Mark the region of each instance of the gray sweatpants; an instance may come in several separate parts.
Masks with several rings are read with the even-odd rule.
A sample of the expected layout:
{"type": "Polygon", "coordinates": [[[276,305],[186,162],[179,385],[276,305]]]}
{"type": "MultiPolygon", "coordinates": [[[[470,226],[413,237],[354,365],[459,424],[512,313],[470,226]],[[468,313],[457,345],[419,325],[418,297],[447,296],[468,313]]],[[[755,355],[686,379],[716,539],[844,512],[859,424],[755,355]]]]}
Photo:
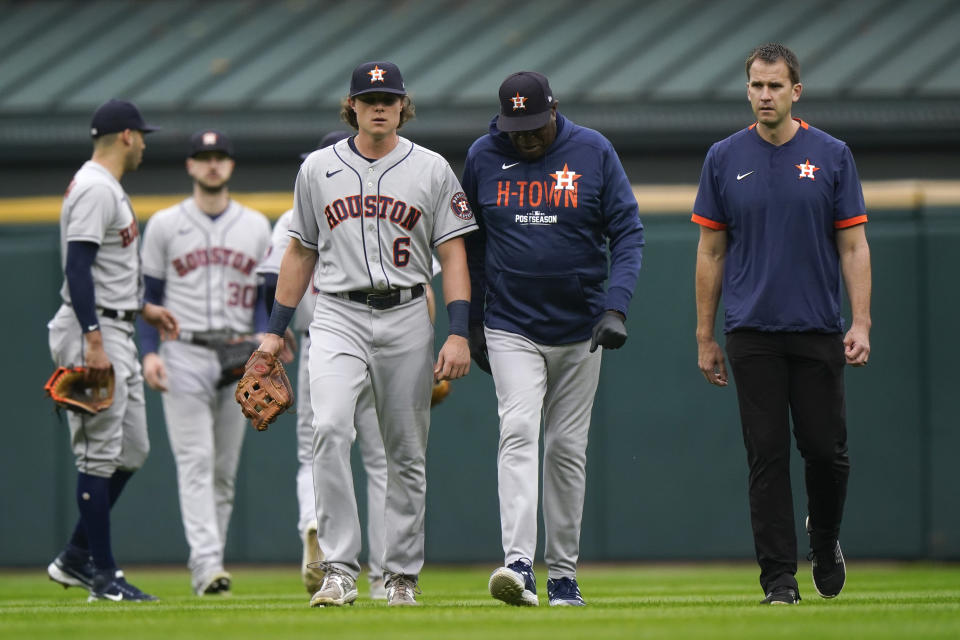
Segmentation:
{"type": "MultiPolygon", "coordinates": [[[[105,351],[113,366],[115,375],[114,401],[110,408],[93,416],[83,416],[71,411],[66,411],[72,447],[78,471],[100,477],[110,477],[118,469],[134,471],[140,468],[148,456],[149,447],[142,373],[134,340],[134,324],[114,319],[100,318],[100,326],[105,351]]],[[[52,320],[48,323],[50,352],[56,366],[84,366],[83,353],[85,344],[75,313],[71,307],[62,305],[52,320]]]]}
{"type": "Polygon", "coordinates": [[[216,389],[216,383],[220,376],[220,365],[215,352],[208,348],[177,341],[162,342],[160,352],[168,371],[169,390],[161,395],[168,436],[176,463],[180,506],[184,529],[190,552],[188,563],[195,590],[214,572],[223,570],[223,558],[229,522],[233,506],[236,474],[247,423],[235,400],[235,384],[216,389]]]}
{"type": "Polygon", "coordinates": [[[309,373],[314,420],[313,472],[319,543],[327,561],[356,578],[361,570],[357,559],[361,548],[361,535],[350,462],[350,448],[357,432],[354,425],[358,400],[369,376],[387,461],[387,480],[384,521],[385,547],[382,566],[385,574],[418,575],[423,565],[425,498],[426,493],[425,456],[429,426],[433,360],[433,330],[424,296],[386,310],[377,310],[323,293],[318,299],[310,332],[309,373]]]}
{"type": "MultiPolygon", "coordinates": [[[[358,398],[355,416],[356,435],[367,480],[367,528],[369,577],[371,581],[382,577],[383,572],[382,565],[384,549],[384,508],[387,479],[387,462],[377,419],[372,387],[367,379],[358,398]]],[[[313,414],[308,371],[310,339],[307,335],[301,344],[298,368],[297,424],[297,456],[299,464],[297,475],[297,492],[299,512],[298,529],[302,538],[310,522],[316,518],[316,503],[313,484],[313,414]]]]}
{"type": "Polygon", "coordinates": [[[589,353],[589,341],[559,346],[541,345],[514,333],[486,328],[485,332],[490,363],[496,389],[500,422],[500,437],[498,455],[498,485],[503,548],[507,565],[521,558],[533,560],[536,552],[537,529],[539,440],[542,416],[544,439],[543,483],[543,510],[545,529],[545,560],[550,578],[575,577],[578,557],[586,478],[586,451],[592,410],[599,377],[602,349],[589,353]]]}

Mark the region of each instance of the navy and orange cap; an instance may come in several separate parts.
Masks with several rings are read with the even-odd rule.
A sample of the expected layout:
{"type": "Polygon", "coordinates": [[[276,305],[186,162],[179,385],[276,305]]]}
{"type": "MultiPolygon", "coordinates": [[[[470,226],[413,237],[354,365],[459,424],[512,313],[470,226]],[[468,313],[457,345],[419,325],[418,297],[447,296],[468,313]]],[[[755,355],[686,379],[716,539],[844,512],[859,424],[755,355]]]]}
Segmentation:
{"type": "Polygon", "coordinates": [[[355,68],[352,75],[349,94],[351,98],[362,94],[376,92],[406,95],[406,91],[402,76],[398,67],[391,62],[381,61],[379,62],[366,62],[355,68]]]}
{"type": "Polygon", "coordinates": [[[555,100],[547,78],[540,73],[524,71],[509,75],[501,85],[499,90],[500,110],[496,125],[499,130],[505,132],[528,131],[538,129],[549,122],[551,110],[555,100]]]}

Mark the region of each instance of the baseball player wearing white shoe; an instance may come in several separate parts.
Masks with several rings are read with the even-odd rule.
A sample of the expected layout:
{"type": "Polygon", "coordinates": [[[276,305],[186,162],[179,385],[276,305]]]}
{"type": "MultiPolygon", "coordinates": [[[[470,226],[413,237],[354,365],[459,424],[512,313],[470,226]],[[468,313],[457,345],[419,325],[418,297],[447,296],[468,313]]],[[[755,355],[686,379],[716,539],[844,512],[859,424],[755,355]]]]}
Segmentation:
{"type": "Polygon", "coordinates": [[[85,366],[93,379],[115,373],[115,386],[112,406],[92,416],[68,413],[67,420],[78,473],[76,495],[80,518],[67,545],[48,567],[49,578],[65,586],[82,586],[90,591],[90,599],[148,601],[157,599],[127,583],[112,554],[110,511],[134,472],[145,462],[149,449],[142,376],[134,337],[134,318],[138,314],[169,337],[178,334],[177,319],[164,307],[142,302],[139,255],[139,225],[120,180],[124,174],[139,167],[145,147],[144,134],[157,129],[145,122],[134,104],[112,99],[99,107],[93,115],[90,132],[93,139],[93,156],[77,171],[66,191],[60,219],[60,239],[64,281],[61,290],[62,305],[48,325],[50,351],[56,366],[85,366]]]}
{"type": "MultiPolygon", "coordinates": [[[[302,341],[298,366],[297,403],[297,457],[299,464],[296,479],[298,506],[298,528],[304,549],[301,571],[305,587],[311,595],[320,589],[324,573],[317,564],[324,559],[317,540],[317,525],[316,504],[313,483],[313,410],[311,400],[308,365],[310,344],[309,327],[319,291],[312,281],[298,306],[291,326],[302,341]]],[[[370,593],[376,600],[385,598],[382,566],[384,532],[383,527],[384,505],[387,477],[386,457],[378,425],[371,387],[367,382],[359,395],[355,417],[356,434],[367,479],[367,528],[370,593]]],[[[282,257],[290,240],[288,232],[293,213],[292,209],[283,214],[274,225],[270,251],[258,267],[258,273],[264,276],[267,289],[267,299],[271,304],[282,257]]],[[[334,132],[335,137],[330,144],[351,135],[346,132],[334,132]]],[[[328,147],[326,136],[318,148],[328,147]]]]}
{"type": "MultiPolygon", "coordinates": [[[[232,579],[222,564],[233,501],[235,478],[247,421],[237,409],[233,376],[224,375],[222,355],[227,343],[266,329],[266,308],[258,292],[256,266],[270,244],[270,223],[265,216],[230,199],[228,184],[235,165],[231,142],[222,132],[207,129],[192,135],[186,168],[193,181],[193,197],[153,214],[144,231],[143,267],[147,301],[165,302],[185,329],[178,340],[158,342],[156,331],[143,330],[144,374],[148,385],[161,392],[167,430],[177,467],[179,498],[185,534],[190,550],[191,587],[197,595],[229,593],[232,579]]],[[[256,345],[253,341],[239,357],[245,361],[256,345]]]]}
{"type": "Polygon", "coordinates": [[[359,572],[360,531],[349,460],[358,398],[369,376],[387,459],[388,479],[385,501],[385,550],[383,560],[389,605],[416,604],[413,595],[423,562],[423,532],[426,484],[425,456],[430,416],[430,397],[434,379],[455,379],[468,373],[467,316],[470,293],[462,235],[477,229],[468,203],[452,170],[442,157],[398,135],[397,129],[414,114],[398,68],[390,62],[369,62],[355,68],[341,115],[359,133],[330,147],[313,152],[303,163],[296,181],[291,240],[282,259],[274,307],[262,350],[275,354],[282,348],[282,335],[312,278],[319,292],[310,329],[309,375],[314,416],[313,472],[320,547],[325,554],[326,576],[320,590],[310,599],[313,606],[345,604],[359,572]],[[451,333],[433,362],[433,332],[423,291],[431,278],[431,247],[435,247],[442,266],[451,333]]]}

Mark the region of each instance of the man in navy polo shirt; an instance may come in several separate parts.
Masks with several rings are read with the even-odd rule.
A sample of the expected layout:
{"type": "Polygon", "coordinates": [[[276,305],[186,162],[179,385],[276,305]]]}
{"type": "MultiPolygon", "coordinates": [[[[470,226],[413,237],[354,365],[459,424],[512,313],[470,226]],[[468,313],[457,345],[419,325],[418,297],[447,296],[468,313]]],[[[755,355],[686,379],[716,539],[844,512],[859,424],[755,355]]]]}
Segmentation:
{"type": "Polygon", "coordinates": [[[612,144],[598,132],[579,126],[560,114],[547,78],[537,72],[520,72],[510,75],[499,88],[500,112],[490,123],[489,133],[476,140],[468,152],[462,183],[480,229],[466,239],[472,294],[469,337],[471,355],[480,368],[493,375],[499,405],[500,427],[498,478],[504,566],[494,571],[487,586],[494,597],[514,606],[535,606],[539,604],[532,565],[537,539],[539,436],[542,417],[544,439],[543,472],[544,557],[548,571],[547,590],[550,605],[583,606],[576,575],[586,478],[586,449],[592,409],[600,371],[602,350],[620,348],[627,338],[624,322],[640,269],[644,239],[637,201],[612,144]]]}
{"type": "Polygon", "coordinates": [[[849,475],[843,380],[844,364],[864,366],[869,356],[871,269],[864,224],[868,219],[853,156],[846,144],[792,116],[792,105],[800,98],[799,63],[794,53],[780,44],[766,44],[755,49],[746,60],[748,98],[758,122],[713,145],[705,158],[692,220],[701,226],[696,271],[698,365],[707,381],[723,388],[729,381],[723,353],[714,336],[716,310],[723,290],[727,355],[734,375],[749,466],[749,494],[753,532],[765,604],[796,604],[800,599],[796,578],[797,546],[789,470],[791,414],[798,447],[804,459],[808,507],[806,526],[810,539],[813,582],[822,598],[836,597],[845,583],[845,566],[838,539],[849,475]],[[841,314],[841,274],[852,308],[852,322],[845,334],[841,314]]]}

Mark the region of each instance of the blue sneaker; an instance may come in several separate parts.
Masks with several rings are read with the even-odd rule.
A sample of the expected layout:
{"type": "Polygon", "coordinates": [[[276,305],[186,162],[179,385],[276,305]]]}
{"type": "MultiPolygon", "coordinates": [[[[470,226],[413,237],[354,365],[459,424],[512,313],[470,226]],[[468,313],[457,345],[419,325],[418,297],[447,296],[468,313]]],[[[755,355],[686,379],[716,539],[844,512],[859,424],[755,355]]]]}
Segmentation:
{"type": "Polygon", "coordinates": [[[538,606],[539,602],[536,592],[536,583],[534,573],[530,562],[525,559],[520,559],[506,566],[496,569],[491,575],[488,586],[491,595],[495,598],[513,606],[538,606]]]}
{"type": "Polygon", "coordinates": [[[71,561],[65,549],[48,565],[47,571],[49,578],[67,588],[72,586],[81,587],[91,590],[95,574],[95,568],[90,558],[86,557],[83,562],[71,561]]]}
{"type": "Polygon", "coordinates": [[[108,600],[116,602],[125,601],[141,602],[148,601],[158,601],[157,597],[143,592],[126,581],[122,570],[116,569],[100,573],[95,575],[88,602],[92,602],[96,600],[108,600]]]}
{"type": "Polygon", "coordinates": [[[548,579],[547,584],[548,597],[550,606],[585,606],[586,604],[581,595],[576,578],[563,577],[556,579],[548,579]]]}

